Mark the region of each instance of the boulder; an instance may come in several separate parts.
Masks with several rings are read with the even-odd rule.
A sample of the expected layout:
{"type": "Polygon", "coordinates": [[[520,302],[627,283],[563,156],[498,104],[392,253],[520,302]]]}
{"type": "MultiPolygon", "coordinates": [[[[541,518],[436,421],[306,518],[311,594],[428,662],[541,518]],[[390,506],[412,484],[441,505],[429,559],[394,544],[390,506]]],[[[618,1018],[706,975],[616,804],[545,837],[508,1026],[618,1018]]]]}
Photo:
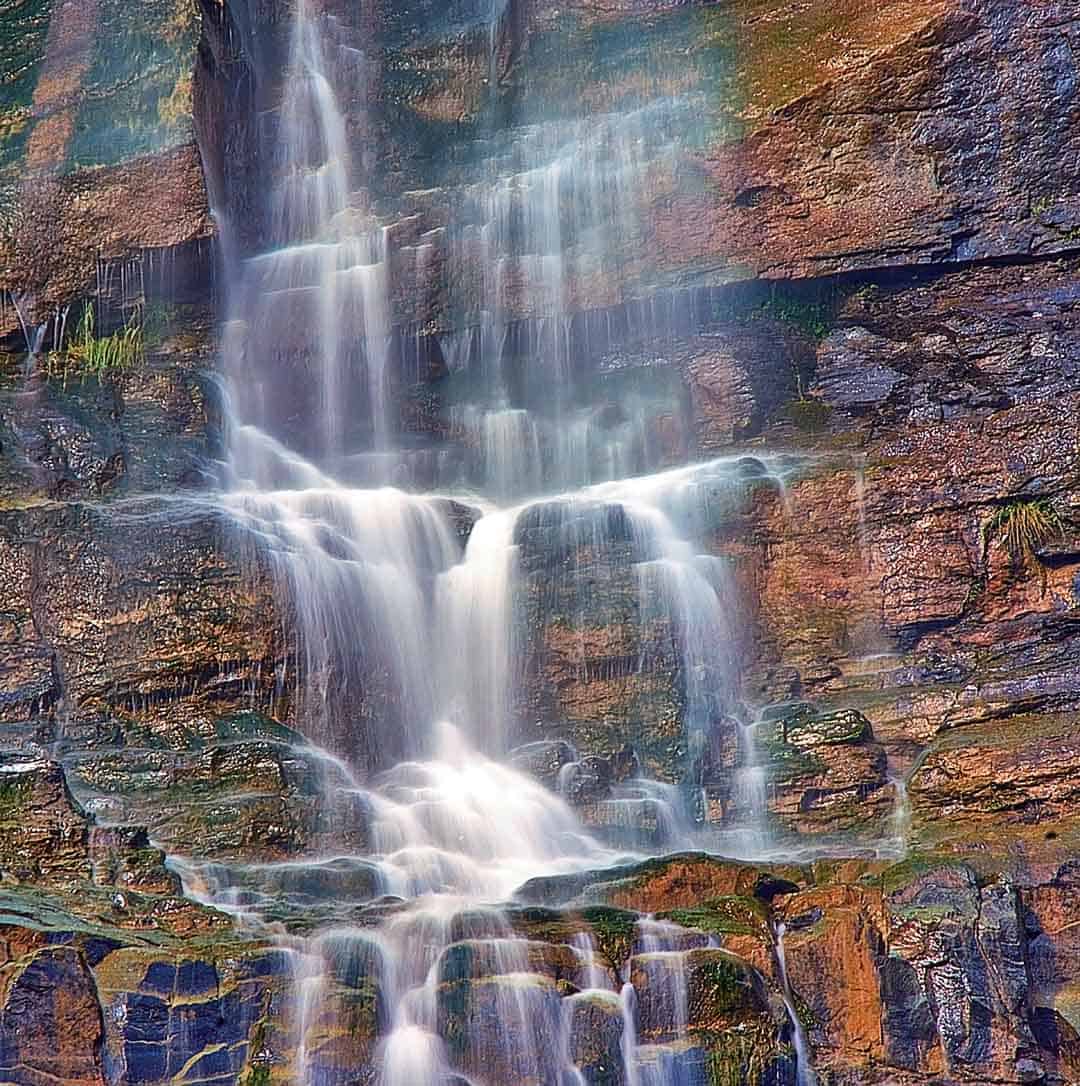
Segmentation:
{"type": "Polygon", "coordinates": [[[557,790],[561,772],[564,767],[576,760],[576,753],[570,744],[560,740],[540,740],[515,748],[508,756],[509,762],[520,770],[534,777],[551,790],[557,790]]]}

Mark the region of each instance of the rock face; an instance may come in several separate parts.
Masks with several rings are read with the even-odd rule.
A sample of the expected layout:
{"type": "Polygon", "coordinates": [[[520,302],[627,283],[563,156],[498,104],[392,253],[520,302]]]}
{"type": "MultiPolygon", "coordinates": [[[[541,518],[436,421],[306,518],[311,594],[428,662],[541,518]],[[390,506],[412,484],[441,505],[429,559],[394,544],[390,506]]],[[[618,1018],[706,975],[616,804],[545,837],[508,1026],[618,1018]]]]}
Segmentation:
{"type": "MultiPolygon", "coordinates": [[[[709,553],[731,570],[745,642],[731,649],[742,682],[689,741],[686,683],[670,622],[652,621],[636,567],[647,557],[619,502],[537,505],[518,525],[516,764],[563,794],[586,824],[621,846],[664,847],[657,794],[634,791],[641,771],[689,797],[698,823],[745,829],[755,818],[778,850],[805,839],[852,859],[757,867],[693,855],[525,884],[509,921],[527,944],[527,972],[504,971],[464,932],[444,958],[437,1000],[438,1033],[473,1080],[529,1082],[525,1045],[495,1046],[489,1024],[507,999],[521,1000],[545,1043],[563,1015],[585,1081],[612,1086],[626,1022],[613,990],[624,977],[635,991],[637,1032],[664,1048],[673,1016],[661,965],[639,941],[636,913],[678,926],[686,949],[687,1043],[669,1056],[686,1082],[792,1083],[791,996],[823,1083],[1080,1083],[1080,794],[1080,503],[1076,422],[1080,404],[1080,191],[1075,169],[1080,17],[1068,1],[946,0],[684,3],[650,0],[511,1],[493,28],[486,4],[328,3],[349,49],[373,42],[346,121],[366,176],[352,211],[386,227],[392,283],[394,396],[418,457],[467,463],[475,439],[461,423],[454,350],[467,354],[484,303],[474,191],[495,130],[519,139],[537,119],[536,102],[570,119],[578,102],[619,113],[655,85],[687,110],[627,195],[625,224],[605,266],[568,230],[564,306],[576,376],[596,384],[600,416],[615,427],[633,397],[657,468],[724,454],[745,458],[742,501],[702,527],[709,553]],[[758,455],[773,448],[803,456],[784,488],[761,482],[758,455]],[[575,949],[587,935],[611,993],[588,990],[575,949]]],[[[105,1],[19,8],[20,50],[0,50],[0,82],[14,91],[0,112],[0,337],[14,352],[0,362],[0,1076],[10,1082],[267,1084],[295,1080],[291,958],[182,897],[162,854],[199,850],[190,885],[217,877],[212,861],[263,863],[342,845],[368,851],[371,811],[302,744],[288,603],[203,491],[220,451],[207,191],[229,194],[241,251],[259,235],[257,139],[288,25],[285,3],[119,6],[105,1]],[[137,366],[97,376],[63,370],[60,337],[90,295],[111,324],[165,302],[169,315],[137,366]]],[[[309,1077],[371,1081],[385,1010],[376,978],[339,947],[328,948],[338,968],[305,1040],[309,1077]]],[[[334,893],[355,897],[365,924],[383,907],[369,864],[326,861],[275,887],[284,924],[334,893]]],[[[510,267],[499,299],[524,344],[545,306],[510,267]]],[[[539,360],[523,348],[515,364],[527,375],[539,360]]],[[[453,507],[462,540],[473,513],[453,507]]]]}
{"type": "Polygon", "coordinates": [[[781,827],[799,833],[826,834],[852,832],[881,836],[895,803],[894,786],[888,779],[886,752],[874,738],[868,720],[854,709],[819,715],[805,709],[775,722],[760,724],[756,742],[765,750],[765,774],[769,784],[768,810],[781,827]]]}
{"type": "Polygon", "coordinates": [[[1071,138],[1055,120],[1073,108],[1072,61],[1058,34],[1075,32],[1075,15],[1066,3],[1018,8],[1000,0],[970,3],[932,0],[902,5],[894,12],[847,14],[847,4],[825,11],[784,5],[748,29],[751,34],[782,26],[792,37],[817,33],[816,40],[781,59],[779,73],[768,68],[777,54],[766,45],[751,61],[751,95],[760,95],[759,104],[780,107],[729,154],[714,154],[708,160],[709,176],[731,200],[712,216],[718,231],[752,266],[781,274],[816,275],[897,264],[935,263],[1066,250],[1076,210],[1077,192],[1049,181],[1055,159],[1071,138]],[[988,119],[1022,111],[1031,121],[1019,132],[1000,122],[970,127],[965,109],[977,98],[988,119]],[[834,63],[832,51],[841,41],[853,62],[842,78],[812,81],[834,63]],[[992,54],[999,60],[1001,80],[982,81],[976,73],[983,57],[992,54]]]}
{"type": "Polygon", "coordinates": [[[62,697],[74,720],[90,722],[98,714],[154,712],[153,699],[184,700],[193,687],[223,707],[248,703],[241,690],[260,663],[272,663],[280,650],[271,631],[273,600],[267,587],[247,578],[234,559],[231,564],[220,545],[228,537],[221,522],[194,504],[186,522],[177,522],[168,499],[150,499],[130,507],[43,503],[4,512],[4,558],[11,577],[8,590],[9,640],[20,657],[38,661],[6,701],[7,719],[46,726],[62,697]],[[203,573],[191,579],[192,561],[203,555],[203,573]]]}
{"type": "Polygon", "coordinates": [[[1039,1081],[1045,1073],[1074,1080],[1075,1030],[1044,999],[1033,978],[1041,934],[1016,886],[1005,877],[983,885],[969,867],[931,862],[911,863],[887,870],[879,877],[862,876],[859,887],[819,887],[784,899],[787,916],[799,910],[817,919],[787,936],[787,958],[794,985],[809,1003],[820,1067],[827,1063],[843,1075],[844,1069],[879,1063],[904,1071],[936,1069],[946,1079],[1015,1082],[1039,1081]],[[836,982],[822,979],[825,963],[843,964],[836,982]]]}
{"type": "Polygon", "coordinates": [[[43,761],[12,761],[5,762],[0,780],[0,805],[5,815],[4,855],[0,865],[6,878],[27,882],[48,883],[64,877],[89,878],[88,834],[85,821],[74,807],[62,769],[54,763],[43,761]]]}
{"type": "Polygon", "coordinates": [[[2,79],[12,92],[5,102],[4,128],[0,146],[0,185],[5,209],[0,223],[0,289],[13,301],[0,312],[0,339],[19,335],[21,320],[32,327],[49,322],[51,334],[59,331],[65,306],[113,273],[117,281],[131,273],[145,280],[161,275],[165,258],[175,285],[199,265],[198,242],[212,233],[205,188],[192,126],[192,79],[200,25],[191,6],[156,0],[133,13],[105,0],[88,3],[30,4],[11,14],[13,48],[4,51],[2,79]],[[146,254],[157,251],[157,264],[146,254]]]}
{"type": "Polygon", "coordinates": [[[203,485],[220,453],[220,397],[208,373],[213,351],[212,312],[204,305],[162,305],[154,315],[156,323],[139,365],[106,376],[66,371],[63,359],[55,359],[55,371],[30,377],[5,375],[0,390],[0,496],[7,500],[96,498],[194,488],[203,485]]]}
{"type": "MultiPolygon", "coordinates": [[[[708,935],[755,965],[762,976],[780,981],[776,941],[782,937],[787,976],[804,1012],[819,1074],[840,1082],[953,1081],[1032,1082],[1048,1073],[1075,1081],[1076,1031],[1047,998],[1055,989],[1046,983],[1043,950],[1052,901],[1065,908],[1071,899],[1066,878],[1047,885],[1032,899],[1006,877],[983,883],[968,865],[923,857],[897,865],[866,861],[764,870],[724,863],[701,856],[686,856],[639,867],[559,879],[535,880],[520,892],[527,900],[603,902],[643,910],[667,903],[666,918],[708,935]]],[[[634,958],[630,964],[647,975],[647,961],[634,958]]],[[[700,951],[702,965],[717,951],[700,951]]]]}
{"type": "Polygon", "coordinates": [[[677,776],[683,753],[676,657],[670,628],[644,623],[635,562],[640,559],[629,520],[620,505],[566,506],[554,503],[532,507],[515,529],[521,548],[520,566],[524,583],[522,634],[526,648],[523,694],[530,700],[520,710],[528,738],[570,737],[587,753],[601,754],[626,741],[635,747],[650,771],[669,779],[677,776]]]}

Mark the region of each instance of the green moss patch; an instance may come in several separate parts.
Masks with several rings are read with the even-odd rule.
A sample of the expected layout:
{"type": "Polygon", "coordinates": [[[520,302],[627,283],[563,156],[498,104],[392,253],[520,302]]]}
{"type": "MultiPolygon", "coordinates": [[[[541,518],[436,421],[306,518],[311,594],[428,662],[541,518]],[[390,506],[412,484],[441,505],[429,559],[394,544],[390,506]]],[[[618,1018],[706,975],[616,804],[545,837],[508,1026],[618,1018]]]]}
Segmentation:
{"type": "Polygon", "coordinates": [[[601,906],[596,906],[583,909],[581,916],[589,927],[597,947],[599,951],[616,972],[620,971],[631,954],[636,931],[637,915],[625,910],[601,906]]]}
{"type": "Polygon", "coordinates": [[[135,6],[120,0],[99,0],[99,26],[93,63],[85,81],[86,89],[69,155],[72,167],[110,165],[187,142],[193,138],[191,114],[192,75],[200,27],[197,7],[185,0],[144,0],[135,6]]]}
{"type": "Polygon", "coordinates": [[[752,936],[769,940],[769,911],[767,905],[756,898],[738,895],[729,895],[708,900],[695,908],[675,909],[659,914],[660,918],[672,921],[684,927],[719,936],[734,934],[752,936]]]}

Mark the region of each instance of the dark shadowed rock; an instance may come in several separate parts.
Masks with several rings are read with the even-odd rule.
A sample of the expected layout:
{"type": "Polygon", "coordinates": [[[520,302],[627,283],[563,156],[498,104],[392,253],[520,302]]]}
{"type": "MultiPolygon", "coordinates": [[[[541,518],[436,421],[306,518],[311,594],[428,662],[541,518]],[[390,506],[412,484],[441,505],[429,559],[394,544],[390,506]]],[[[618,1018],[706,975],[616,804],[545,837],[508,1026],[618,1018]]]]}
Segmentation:
{"type": "Polygon", "coordinates": [[[75,947],[42,948],[28,962],[20,963],[0,1005],[0,1075],[17,1086],[30,1086],[43,1082],[62,1082],[77,1086],[104,1086],[104,1024],[94,979],[84,958],[75,947]]]}

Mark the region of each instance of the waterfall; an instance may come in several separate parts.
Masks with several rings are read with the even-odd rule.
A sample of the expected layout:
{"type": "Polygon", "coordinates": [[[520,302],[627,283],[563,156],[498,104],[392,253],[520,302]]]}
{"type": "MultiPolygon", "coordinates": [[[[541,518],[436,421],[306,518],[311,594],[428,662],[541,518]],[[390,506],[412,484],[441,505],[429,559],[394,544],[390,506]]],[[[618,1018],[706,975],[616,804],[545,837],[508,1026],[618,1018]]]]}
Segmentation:
{"type": "MultiPolygon", "coordinates": [[[[295,1080],[313,1086],[355,1080],[359,1061],[381,1086],[523,1081],[556,1085],[587,1081],[574,1062],[574,1032],[596,1007],[619,1025],[620,1080],[635,1086],[669,1086],[694,1080],[686,956],[705,938],[653,918],[641,919],[627,975],[618,979],[585,931],[566,936],[580,991],[568,995],[536,966],[504,903],[528,878],[605,866],[659,849],[724,844],[702,827],[700,768],[719,722],[739,720],[739,679],[746,646],[736,573],[711,545],[714,530],[739,514],[756,486],[784,490],[800,463],[792,457],[725,457],[673,467],[650,430],[650,392],[595,393],[577,370],[573,285],[617,264],[636,229],[640,190],[686,116],[686,103],[661,98],[623,111],[532,123],[492,136],[479,172],[463,188],[463,220],[451,223],[449,287],[479,267],[471,331],[443,334],[441,351],[449,376],[466,388],[445,415],[465,452],[438,456],[426,486],[417,486],[414,457],[400,431],[391,272],[400,250],[373,206],[363,155],[352,155],[344,102],[362,83],[370,41],[357,48],[344,22],[311,0],[300,0],[294,13],[280,102],[260,118],[263,210],[257,252],[230,240],[229,305],[222,348],[229,389],[228,454],[220,501],[241,543],[274,580],[295,657],[295,685],[282,695],[304,742],[296,756],[319,767],[318,785],[331,828],[305,856],[233,863],[174,858],[187,892],[280,941],[293,963],[295,1080]],[[591,602],[572,577],[610,578],[628,570],[627,604],[640,648],[619,665],[641,677],[660,660],[679,689],[681,783],[651,779],[639,764],[595,805],[610,834],[586,830],[566,797],[507,764],[522,681],[521,609],[528,584],[563,585],[578,618],[591,602]],[[372,1050],[360,1052],[342,1039],[363,1007],[374,1019],[372,1050]],[[467,1036],[447,1017],[467,1011],[486,1026],[467,1036]],[[634,971],[663,1027],[645,1023],[634,971]],[[546,540],[548,566],[527,565],[533,540],[546,540]],[[276,918],[298,915],[306,935],[284,933],[276,918]]],[[[746,728],[743,783],[754,819],[764,818],[763,781],[746,728]]],[[[668,318],[655,301],[629,301],[624,318],[628,331],[654,333],[668,318]]],[[[776,948],[805,1083],[809,1065],[783,968],[781,930],[776,948]]],[[[492,10],[493,55],[506,4],[492,10]]],[[[215,219],[228,230],[233,218],[219,207],[215,219]]]]}
{"type": "MultiPolygon", "coordinates": [[[[307,456],[338,464],[346,448],[346,428],[357,426],[348,409],[355,391],[348,377],[355,369],[363,372],[363,427],[375,452],[388,445],[390,427],[386,381],[390,331],[387,234],[355,200],[353,170],[347,128],[335,84],[348,87],[359,80],[355,51],[346,46],[344,29],[331,14],[314,11],[312,0],[299,0],[295,13],[278,120],[264,156],[270,173],[266,202],[264,251],[243,260],[230,288],[230,339],[226,346],[226,368],[231,380],[235,411],[242,420],[276,436],[286,434],[307,456]],[[302,409],[302,430],[294,414],[298,398],[302,409]],[[298,358],[304,362],[305,381],[295,371],[298,358]]],[[[262,486],[257,457],[243,462],[262,486]]]]}
{"type": "Polygon", "coordinates": [[[758,722],[754,721],[739,727],[739,741],[741,760],[734,776],[735,805],[745,813],[745,826],[734,832],[733,846],[738,855],[759,856],[768,854],[769,846],[767,769],[760,764],[756,734],[758,722]]]}
{"type": "Polygon", "coordinates": [[[639,404],[622,403],[618,418],[580,398],[574,369],[568,289],[575,278],[614,272],[622,254],[640,228],[637,210],[649,170],[671,153],[672,133],[687,123],[687,105],[677,100],[661,100],[621,113],[598,113],[574,120],[552,120],[521,126],[508,135],[493,132],[483,180],[467,189],[472,212],[454,233],[450,280],[468,281],[470,268],[478,261],[483,271],[476,311],[469,315],[478,325],[478,394],[458,408],[458,424],[471,435],[475,453],[470,477],[496,499],[520,498],[544,489],[555,491],[644,472],[658,465],[659,455],[651,445],[639,404]],[[523,371],[515,367],[515,357],[524,355],[537,362],[523,371]]]}
{"type": "Polygon", "coordinates": [[[889,776],[894,789],[894,802],[888,823],[892,848],[899,857],[903,858],[907,855],[908,841],[911,829],[911,803],[907,783],[907,777],[902,773],[894,773],[889,776]]]}
{"type": "Polygon", "coordinates": [[[580,988],[587,990],[600,990],[609,988],[609,978],[607,970],[599,963],[593,938],[586,932],[579,932],[574,937],[572,944],[582,963],[582,972],[580,988]]]}

